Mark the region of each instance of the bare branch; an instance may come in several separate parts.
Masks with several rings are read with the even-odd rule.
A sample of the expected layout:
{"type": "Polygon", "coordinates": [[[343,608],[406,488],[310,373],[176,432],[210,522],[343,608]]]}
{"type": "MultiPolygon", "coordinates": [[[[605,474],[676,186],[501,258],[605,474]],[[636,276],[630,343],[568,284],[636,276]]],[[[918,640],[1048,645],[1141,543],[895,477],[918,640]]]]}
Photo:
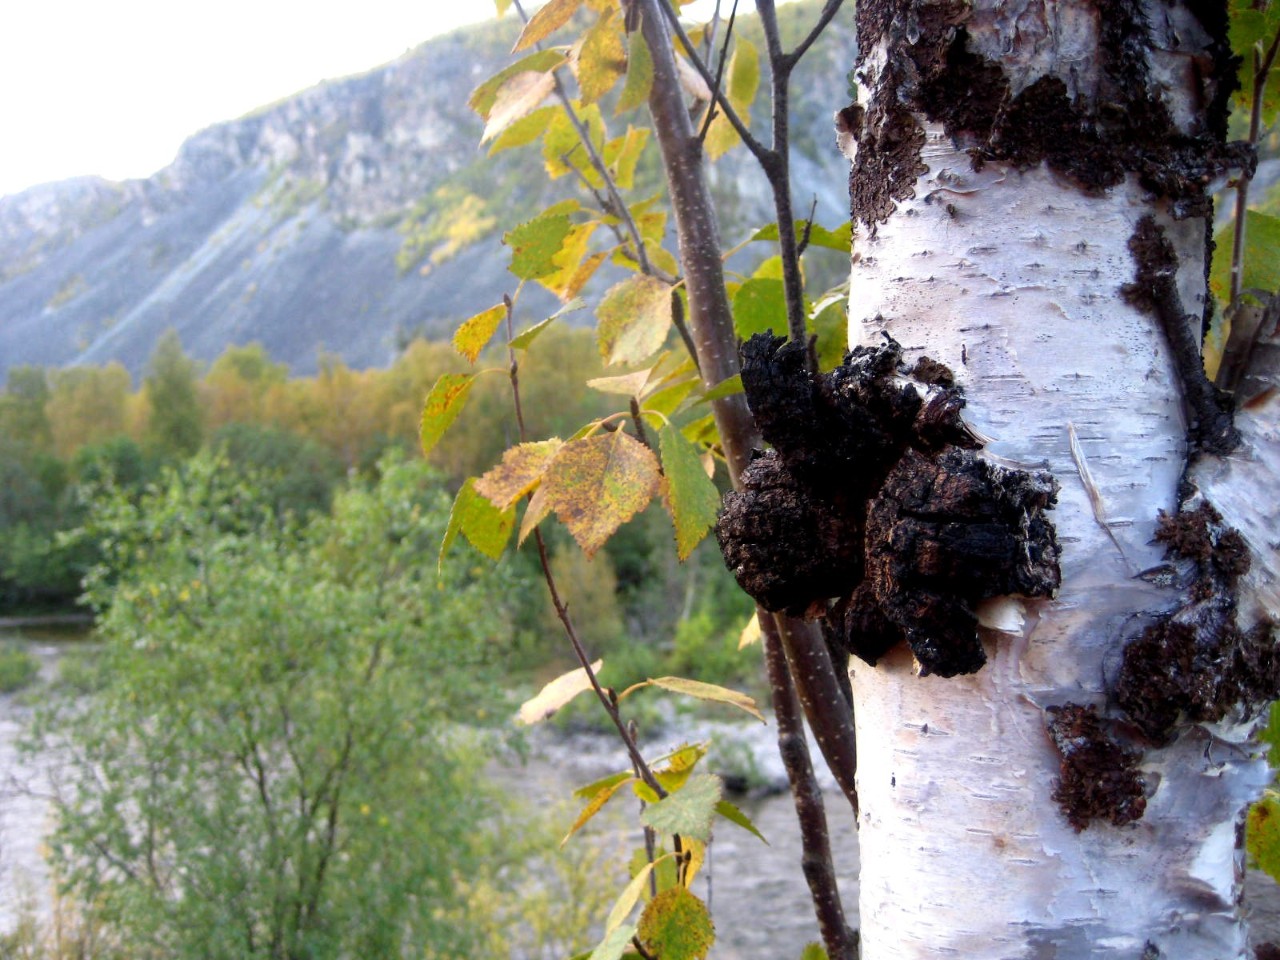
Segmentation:
{"type": "Polygon", "coordinates": [[[843,0],[827,0],[820,14],[819,19],[809,33],[793,51],[784,58],[785,67],[788,73],[793,70],[800,60],[829,24],[843,4],[843,0]]]}

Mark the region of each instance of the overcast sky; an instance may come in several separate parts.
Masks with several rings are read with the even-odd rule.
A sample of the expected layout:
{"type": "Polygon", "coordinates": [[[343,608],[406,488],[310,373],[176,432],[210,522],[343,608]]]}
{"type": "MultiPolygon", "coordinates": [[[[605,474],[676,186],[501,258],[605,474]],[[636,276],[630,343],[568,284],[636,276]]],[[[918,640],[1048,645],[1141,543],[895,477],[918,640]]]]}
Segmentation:
{"type": "Polygon", "coordinates": [[[391,60],[430,37],[493,16],[494,0],[362,0],[354,4],[329,0],[221,0],[216,4],[169,0],[0,0],[0,197],[36,184],[90,173],[113,179],[146,177],[170,163],[184,138],[209,125],[236,117],[324,80],[364,71],[391,60]]]}

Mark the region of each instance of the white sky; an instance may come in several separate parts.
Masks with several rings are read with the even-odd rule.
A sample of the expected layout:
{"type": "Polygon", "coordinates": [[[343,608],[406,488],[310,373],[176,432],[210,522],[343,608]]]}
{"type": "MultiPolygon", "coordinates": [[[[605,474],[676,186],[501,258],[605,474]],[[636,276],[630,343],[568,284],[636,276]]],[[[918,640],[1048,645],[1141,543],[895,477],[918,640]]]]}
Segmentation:
{"type": "Polygon", "coordinates": [[[324,80],[361,72],[391,60],[430,37],[494,15],[493,0],[362,0],[358,4],[325,0],[221,0],[215,4],[176,0],[0,0],[0,197],[39,183],[91,173],[113,179],[146,177],[170,163],[185,138],[209,125],[236,117],[324,80]]]}

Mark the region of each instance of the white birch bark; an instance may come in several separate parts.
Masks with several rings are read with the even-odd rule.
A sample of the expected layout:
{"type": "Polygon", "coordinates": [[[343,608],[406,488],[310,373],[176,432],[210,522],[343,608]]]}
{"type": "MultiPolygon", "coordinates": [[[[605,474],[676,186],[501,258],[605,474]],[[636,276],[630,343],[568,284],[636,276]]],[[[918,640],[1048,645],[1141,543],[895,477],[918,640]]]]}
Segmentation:
{"type": "MultiPolygon", "coordinates": [[[[1120,290],[1136,273],[1128,242],[1139,219],[1153,213],[1179,249],[1179,290],[1189,313],[1204,302],[1203,220],[1172,221],[1131,178],[1099,198],[1042,167],[1023,172],[995,162],[974,173],[969,156],[937,127],[927,127],[924,175],[886,223],[856,241],[850,298],[850,344],[873,343],[886,331],[904,346],[907,365],[923,353],[950,366],[969,399],[965,418],[990,441],[981,454],[1006,466],[1050,470],[1062,487],[1052,519],[1062,547],[1062,587],[1054,600],[995,603],[983,637],[989,662],[977,675],[949,679],[913,676],[910,652],[900,648],[874,668],[857,661],[852,671],[859,758],[862,941],[864,958],[1164,958],[1220,960],[1246,955],[1239,897],[1243,866],[1239,840],[1242,814],[1270,778],[1265,762],[1239,730],[1186,728],[1170,746],[1147,752],[1142,767],[1149,794],[1145,817],[1123,828],[1097,822],[1077,834],[1050,797],[1060,761],[1046,731],[1046,708],[1067,702],[1105,706],[1124,643],[1158,613],[1179,605],[1180,593],[1139,575],[1163,563],[1163,549],[1152,541],[1158,510],[1174,511],[1187,453],[1178,377],[1158,321],[1126,303],[1120,290]]],[[[1246,445],[1227,463],[1207,460],[1195,475],[1207,495],[1254,547],[1254,568],[1244,584],[1250,617],[1276,612],[1275,399],[1242,419],[1246,445]]],[[[993,0],[974,3],[977,45],[1028,43],[1027,81],[1046,72],[1067,73],[1090,39],[1078,5],[1043,3],[1042,34],[1032,45],[993,0]]],[[[1070,75],[1087,84],[1086,68],[1070,75]]]]}

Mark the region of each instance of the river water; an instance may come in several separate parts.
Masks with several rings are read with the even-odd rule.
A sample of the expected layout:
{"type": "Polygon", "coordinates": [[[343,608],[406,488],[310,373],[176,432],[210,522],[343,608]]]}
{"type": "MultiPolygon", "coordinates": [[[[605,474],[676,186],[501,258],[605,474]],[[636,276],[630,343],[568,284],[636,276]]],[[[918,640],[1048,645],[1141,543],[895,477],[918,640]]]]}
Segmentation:
{"type": "MultiPolygon", "coordinates": [[[[677,748],[690,736],[734,743],[733,755],[753,766],[756,780],[776,790],[733,798],[769,841],[767,845],[733,825],[719,823],[696,891],[711,902],[718,937],[711,956],[720,960],[786,960],[799,955],[801,946],[818,936],[800,866],[800,841],[790,794],[776,789],[786,782],[772,742],[774,729],[759,724],[698,724],[695,732],[658,735],[644,740],[645,753],[652,756],[677,748]]],[[[43,844],[50,825],[48,783],[42,763],[21,757],[16,746],[41,688],[34,686],[20,694],[0,695],[0,923],[0,932],[11,930],[24,910],[46,917],[53,901],[43,844]]],[[[525,759],[506,757],[490,765],[490,774],[499,784],[514,785],[535,804],[551,806],[566,799],[566,784],[581,785],[629,766],[617,739],[596,734],[569,734],[544,726],[529,734],[525,759]]],[[[833,839],[834,861],[850,924],[856,928],[858,852],[852,814],[820,758],[815,757],[833,839]]],[[[0,641],[19,639],[40,659],[42,684],[56,678],[59,658],[72,646],[85,643],[85,628],[28,627],[17,630],[0,622],[0,641]]],[[[1280,888],[1266,876],[1251,870],[1246,885],[1246,899],[1252,913],[1255,942],[1280,938],[1280,888]]],[[[638,837],[618,836],[633,846],[638,837]]]]}

